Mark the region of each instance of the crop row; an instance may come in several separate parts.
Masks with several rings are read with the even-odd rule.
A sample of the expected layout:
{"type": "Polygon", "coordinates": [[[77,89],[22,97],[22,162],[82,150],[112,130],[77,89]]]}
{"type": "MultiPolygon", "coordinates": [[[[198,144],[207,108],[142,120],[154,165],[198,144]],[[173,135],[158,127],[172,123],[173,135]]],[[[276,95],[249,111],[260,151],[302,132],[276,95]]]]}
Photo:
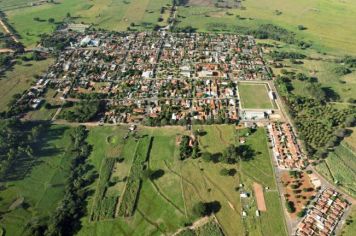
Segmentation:
{"type": "Polygon", "coordinates": [[[152,137],[145,137],[141,138],[135,154],[133,162],[124,192],[120,201],[118,213],[119,216],[132,216],[135,210],[136,202],[141,186],[141,174],[144,167],[146,161],[148,160],[152,142],[152,137]]]}
{"type": "MultiPolygon", "coordinates": [[[[105,158],[102,162],[99,179],[96,190],[91,216],[91,220],[98,220],[101,218],[106,218],[111,214],[108,214],[108,212],[113,211],[115,211],[116,204],[115,202],[115,205],[111,204],[114,200],[111,198],[105,198],[105,193],[107,189],[108,185],[109,178],[110,178],[113,167],[116,161],[116,159],[112,158],[105,158]],[[112,209],[111,210],[107,209],[108,205],[113,205],[112,209]],[[109,200],[111,203],[109,204],[108,203],[109,200]]],[[[115,215],[113,214],[110,216],[112,217],[115,215]]],[[[116,198],[116,202],[117,202],[117,196],[116,198]]]]}

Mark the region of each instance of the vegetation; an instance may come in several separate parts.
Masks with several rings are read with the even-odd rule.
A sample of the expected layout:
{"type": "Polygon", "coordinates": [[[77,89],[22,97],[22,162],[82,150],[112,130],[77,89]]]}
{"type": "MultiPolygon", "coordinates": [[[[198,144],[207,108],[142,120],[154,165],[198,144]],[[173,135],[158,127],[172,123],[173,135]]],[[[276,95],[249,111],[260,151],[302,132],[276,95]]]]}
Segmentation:
{"type": "Polygon", "coordinates": [[[105,158],[103,160],[100,172],[99,179],[96,190],[95,197],[91,214],[91,220],[98,220],[104,218],[113,218],[115,214],[116,205],[118,200],[118,195],[114,196],[106,197],[105,195],[108,185],[112,170],[116,161],[116,158],[105,158]]]}
{"type": "Polygon", "coordinates": [[[73,109],[66,111],[65,109],[59,116],[59,118],[62,118],[67,120],[71,122],[85,122],[93,120],[100,110],[101,108],[101,104],[99,101],[93,100],[95,101],[82,101],[74,105],[73,109]]]}
{"type": "Polygon", "coordinates": [[[118,215],[121,216],[130,216],[134,213],[135,207],[137,203],[138,194],[139,194],[142,182],[141,178],[143,169],[149,157],[153,138],[148,136],[144,136],[146,137],[141,138],[138,145],[133,162],[131,167],[130,174],[127,181],[126,186],[119,204],[118,215]]]}
{"type": "Polygon", "coordinates": [[[351,149],[347,145],[344,141],[337,147],[336,147],[334,151],[330,152],[325,160],[316,167],[318,171],[322,174],[328,179],[336,184],[347,192],[354,196],[356,196],[354,180],[356,177],[354,170],[356,167],[355,155],[351,149]]]}
{"type": "Polygon", "coordinates": [[[12,174],[11,173],[15,167],[16,163],[22,160],[30,159],[34,158],[34,149],[39,139],[42,132],[44,132],[45,127],[42,125],[33,125],[29,123],[25,123],[18,120],[12,119],[12,120],[0,121],[0,180],[11,179],[12,174]]]}
{"type": "MultiPolygon", "coordinates": [[[[356,109],[352,108],[338,109],[331,104],[324,104],[327,96],[329,100],[333,96],[332,92],[326,93],[322,87],[314,82],[308,82],[307,89],[311,96],[307,97],[304,97],[292,94],[293,86],[290,81],[289,77],[293,77],[296,75],[289,75],[287,76],[279,76],[276,81],[278,89],[283,97],[289,108],[289,113],[295,121],[295,124],[298,129],[299,138],[303,140],[307,151],[309,155],[317,159],[318,158],[324,157],[329,149],[335,147],[346,134],[342,129],[345,125],[347,119],[351,119],[356,109]]],[[[349,125],[353,123],[349,121],[349,125]]]]}
{"type": "Polygon", "coordinates": [[[90,153],[90,147],[86,141],[87,133],[85,126],[79,126],[70,133],[72,144],[68,150],[73,156],[71,163],[71,172],[67,181],[65,194],[63,199],[59,204],[58,208],[50,218],[46,234],[51,235],[71,235],[80,229],[80,218],[84,215],[86,207],[86,201],[88,191],[85,187],[89,185],[93,180],[92,176],[88,176],[87,174],[90,168],[90,164],[87,164],[86,160],[90,153]]]}

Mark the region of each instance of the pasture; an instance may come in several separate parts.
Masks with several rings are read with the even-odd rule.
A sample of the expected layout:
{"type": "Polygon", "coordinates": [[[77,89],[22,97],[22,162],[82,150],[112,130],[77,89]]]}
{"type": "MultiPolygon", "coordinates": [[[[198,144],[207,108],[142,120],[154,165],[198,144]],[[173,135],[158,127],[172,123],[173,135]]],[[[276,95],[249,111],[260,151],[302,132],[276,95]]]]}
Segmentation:
{"type": "Polygon", "coordinates": [[[325,161],[320,164],[316,166],[316,169],[331,182],[333,182],[341,188],[353,196],[356,196],[356,191],[355,193],[356,186],[354,181],[356,177],[355,169],[356,167],[356,162],[355,160],[356,156],[354,152],[343,142],[337,147],[336,147],[334,152],[330,152],[328,156],[325,161]]]}
{"type": "MultiPolygon", "coordinates": [[[[346,75],[339,75],[335,73],[335,68],[341,65],[337,63],[328,60],[303,60],[303,64],[297,65],[293,64],[292,66],[294,71],[297,73],[301,72],[307,75],[316,77],[323,87],[330,88],[340,97],[340,101],[347,103],[349,98],[355,99],[356,89],[356,72],[351,73],[346,75]]],[[[294,88],[293,93],[297,95],[308,96],[306,89],[307,84],[305,81],[293,80],[292,84],[294,88]]]]}
{"type": "Polygon", "coordinates": [[[13,95],[18,93],[22,93],[30,87],[32,82],[35,81],[34,76],[39,75],[47,70],[49,66],[53,63],[53,59],[51,58],[46,60],[40,61],[32,61],[20,64],[17,64],[12,68],[4,73],[0,78],[0,111],[6,110],[8,104],[11,100],[13,95]]]}
{"type": "Polygon", "coordinates": [[[193,6],[183,7],[179,7],[178,27],[182,27],[190,26],[194,28],[198,31],[209,32],[237,32],[242,29],[248,27],[255,27],[260,24],[271,23],[285,28],[296,33],[298,38],[313,42],[313,47],[318,50],[335,54],[356,54],[356,45],[349,42],[356,41],[356,28],[352,26],[356,19],[356,6],[352,1],[324,0],[316,1],[312,2],[307,0],[296,1],[274,0],[264,0],[260,1],[252,0],[242,1],[243,9],[225,9],[217,8],[212,5],[200,4],[193,6]],[[298,25],[306,26],[306,30],[298,30],[298,25]]]}
{"type": "Polygon", "coordinates": [[[238,85],[239,96],[241,104],[242,109],[270,109],[274,108],[274,105],[268,95],[268,89],[266,84],[249,83],[245,83],[241,82],[238,85]]]}
{"type": "MultiPolygon", "coordinates": [[[[35,46],[39,40],[41,34],[46,33],[50,34],[54,30],[58,23],[68,21],[81,22],[92,25],[95,28],[99,28],[118,31],[124,31],[134,23],[136,29],[142,29],[153,28],[158,22],[161,8],[172,2],[168,0],[132,0],[128,1],[114,0],[95,0],[91,1],[81,0],[62,0],[55,4],[49,3],[43,4],[36,6],[28,6],[24,7],[20,5],[11,8],[10,4],[6,3],[5,14],[6,14],[10,24],[14,27],[21,37],[21,41],[27,46],[35,46]],[[47,19],[52,18],[56,21],[52,24],[47,19]],[[39,19],[35,20],[36,16],[39,19]]],[[[14,5],[18,4],[14,2],[14,5]]]]}
{"type": "MultiPolygon", "coordinates": [[[[147,135],[152,138],[152,143],[146,168],[157,174],[155,178],[144,178],[138,196],[138,201],[134,213],[131,217],[125,218],[118,216],[114,219],[109,219],[89,222],[89,214],[82,219],[83,226],[78,235],[107,234],[144,235],[172,234],[189,222],[194,222],[198,219],[193,210],[194,205],[199,201],[208,202],[217,202],[217,211],[215,215],[224,233],[228,235],[241,234],[249,230],[242,219],[242,208],[239,193],[236,189],[243,178],[247,186],[251,182],[257,181],[264,185],[270,186],[274,192],[273,177],[268,151],[266,135],[263,129],[259,129],[256,133],[248,138],[249,142],[257,152],[256,159],[242,164],[230,164],[207,162],[197,159],[179,160],[179,136],[190,133],[181,127],[148,128],[139,126],[136,137],[147,135]],[[245,168],[249,176],[237,174],[233,176],[224,176],[219,173],[222,168],[234,168],[241,171],[245,168]],[[264,173],[263,177],[260,172],[254,172],[255,167],[264,173]]],[[[91,128],[88,140],[93,146],[93,151],[90,157],[91,162],[98,172],[104,156],[120,157],[124,160],[117,164],[112,173],[112,178],[117,175],[121,179],[130,175],[129,171],[133,163],[135,153],[140,149],[141,144],[140,137],[137,142],[131,133],[127,139],[123,139],[128,131],[128,126],[120,126],[116,127],[99,127],[91,128]]],[[[208,151],[212,153],[221,153],[228,145],[236,143],[236,131],[234,126],[224,125],[217,126],[194,126],[193,129],[205,130],[205,134],[198,137],[202,151],[208,151]]],[[[273,234],[279,230],[284,230],[278,194],[272,198],[266,197],[267,210],[259,219],[259,227],[273,234]],[[263,222],[272,219],[277,225],[272,227],[263,222]]],[[[115,193],[122,193],[125,186],[122,182],[109,187],[110,194],[115,193]]],[[[92,206],[94,199],[91,195],[88,206],[92,206]]],[[[96,188],[97,182],[91,187],[96,188]]],[[[262,235],[261,231],[256,235],[262,235]]]]}
{"type": "Polygon", "coordinates": [[[2,184],[0,210],[4,213],[0,222],[1,226],[6,230],[6,235],[23,235],[27,224],[37,218],[49,217],[57,207],[58,202],[62,199],[65,189],[64,190],[66,179],[69,173],[69,169],[71,161],[71,157],[65,154],[65,150],[69,145],[70,140],[67,134],[69,128],[62,126],[51,126],[46,132],[45,136],[41,138],[39,148],[35,155],[35,158],[27,162],[19,163],[16,170],[14,170],[14,178],[2,184]],[[10,206],[14,204],[14,202],[23,197],[23,204],[9,211],[10,206]]]}

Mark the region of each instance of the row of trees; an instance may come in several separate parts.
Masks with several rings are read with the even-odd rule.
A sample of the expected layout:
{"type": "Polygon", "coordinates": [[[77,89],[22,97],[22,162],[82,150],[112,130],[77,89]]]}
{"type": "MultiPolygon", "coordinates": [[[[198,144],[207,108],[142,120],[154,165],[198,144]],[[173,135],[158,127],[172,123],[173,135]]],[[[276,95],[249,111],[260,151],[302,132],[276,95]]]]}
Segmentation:
{"type": "Polygon", "coordinates": [[[86,199],[89,193],[86,187],[94,181],[95,177],[94,173],[90,172],[91,166],[86,161],[91,151],[90,145],[86,142],[87,132],[86,128],[84,126],[80,126],[70,131],[71,145],[67,151],[68,155],[72,156],[71,169],[65,188],[65,194],[62,200],[59,204],[56,210],[47,222],[42,222],[34,221],[30,222],[28,230],[29,230],[31,235],[72,235],[80,229],[81,225],[80,218],[84,215],[86,208],[86,199]]]}

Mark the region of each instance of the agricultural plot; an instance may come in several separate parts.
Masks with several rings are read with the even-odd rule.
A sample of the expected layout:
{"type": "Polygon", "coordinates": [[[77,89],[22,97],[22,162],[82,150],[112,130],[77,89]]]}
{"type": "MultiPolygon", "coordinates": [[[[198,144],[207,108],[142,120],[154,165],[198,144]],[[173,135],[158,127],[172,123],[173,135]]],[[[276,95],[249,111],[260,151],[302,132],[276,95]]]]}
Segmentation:
{"type": "Polygon", "coordinates": [[[275,108],[274,104],[271,100],[268,95],[268,89],[266,84],[245,83],[241,82],[238,85],[239,94],[241,105],[243,109],[271,109],[275,108]]]}
{"type": "MultiPolygon", "coordinates": [[[[106,194],[115,192],[120,194],[119,204],[126,202],[122,205],[117,207],[117,217],[113,220],[108,219],[89,222],[89,216],[82,218],[83,226],[78,235],[104,234],[129,235],[147,235],[170,234],[176,232],[187,223],[193,223],[199,219],[193,210],[195,204],[201,201],[215,204],[216,210],[215,215],[223,233],[227,235],[241,235],[245,232],[251,232],[249,226],[244,223],[239,193],[236,189],[241,181],[252,189],[252,183],[258,180],[264,186],[268,185],[274,192],[273,178],[266,174],[260,178],[261,172],[255,173],[251,170],[266,168],[266,172],[272,171],[268,153],[267,144],[261,145],[262,142],[266,142],[266,135],[263,129],[259,130],[246,140],[261,154],[257,154],[256,159],[242,164],[230,164],[207,162],[197,159],[189,158],[183,161],[179,160],[179,136],[190,134],[181,127],[149,128],[140,128],[135,136],[142,137],[137,141],[130,135],[125,141],[123,138],[127,132],[127,128],[123,127],[100,127],[91,129],[88,141],[94,145],[91,160],[99,171],[104,156],[121,157],[123,161],[114,165],[110,181],[117,175],[119,180],[127,177],[126,185],[122,181],[109,187],[106,194]],[[252,177],[237,174],[233,176],[224,176],[219,172],[223,168],[233,168],[238,170],[246,164],[246,172],[251,173],[252,177]],[[154,174],[149,177],[141,178],[139,183],[136,178],[143,166],[154,174]],[[152,142],[147,163],[145,161],[149,143],[152,136],[152,142]],[[130,215],[130,217],[124,217],[120,215],[130,215]]],[[[234,126],[221,125],[219,126],[194,126],[193,129],[205,130],[205,134],[199,137],[202,151],[217,153],[221,152],[231,144],[235,144],[236,132],[234,126]]],[[[267,211],[257,219],[258,227],[269,232],[273,235],[278,230],[284,230],[284,224],[281,215],[279,199],[272,199],[267,196],[266,201],[267,211]],[[267,228],[270,219],[276,222],[276,227],[267,228]]],[[[217,233],[215,226],[210,227],[196,231],[196,235],[206,235],[212,233],[217,233]]],[[[261,231],[257,231],[257,235],[262,235],[261,231]]],[[[254,222],[251,218],[250,225],[254,222]]],[[[92,204],[95,198],[91,198],[92,204]]],[[[256,213],[252,212],[251,217],[256,213]]],[[[270,193],[265,191],[265,195],[270,193]]]]}
{"type": "Polygon", "coordinates": [[[319,172],[327,178],[330,182],[334,182],[340,187],[353,196],[356,196],[356,191],[355,193],[356,186],[354,181],[356,177],[355,169],[356,169],[355,153],[342,142],[335,150],[335,151],[330,153],[323,163],[320,164],[316,167],[319,172]]]}
{"type": "Polygon", "coordinates": [[[115,212],[118,199],[118,193],[112,196],[106,196],[107,188],[114,165],[115,165],[116,159],[112,158],[106,158],[102,161],[102,165],[100,170],[99,179],[96,190],[94,202],[91,215],[91,220],[97,220],[105,218],[112,218],[115,216],[115,212]]]}
{"type": "Polygon", "coordinates": [[[0,222],[1,226],[5,229],[7,235],[21,235],[25,234],[26,227],[28,223],[36,218],[48,217],[54,212],[57,207],[58,202],[63,198],[65,190],[64,187],[70,170],[71,156],[65,155],[65,150],[70,144],[70,139],[68,133],[68,128],[63,126],[51,126],[46,132],[46,136],[41,137],[39,149],[35,154],[35,159],[26,162],[18,163],[16,170],[13,170],[13,178],[2,185],[1,195],[0,210],[4,213],[0,222]]]}
{"type": "Polygon", "coordinates": [[[119,203],[118,210],[118,216],[130,216],[134,213],[135,207],[140,189],[141,185],[141,174],[144,168],[146,168],[147,161],[149,157],[152,143],[152,137],[147,136],[140,139],[133,161],[131,168],[125,188],[125,189],[119,203]]]}

